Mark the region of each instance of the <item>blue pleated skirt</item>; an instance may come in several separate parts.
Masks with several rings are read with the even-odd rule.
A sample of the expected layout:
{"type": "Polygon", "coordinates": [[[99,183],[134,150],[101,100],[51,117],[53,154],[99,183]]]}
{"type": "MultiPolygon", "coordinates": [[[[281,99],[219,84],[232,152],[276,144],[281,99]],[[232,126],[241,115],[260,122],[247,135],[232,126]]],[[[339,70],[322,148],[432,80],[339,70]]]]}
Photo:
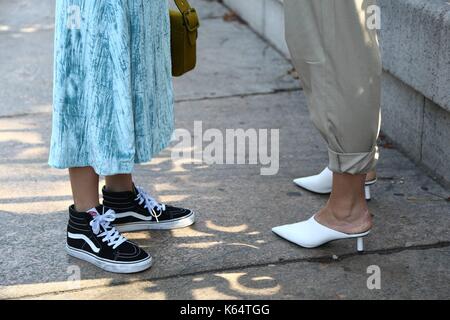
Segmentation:
{"type": "Polygon", "coordinates": [[[122,173],[131,173],[135,163],[147,162],[169,144],[172,135],[174,123],[173,116],[173,95],[170,52],[170,26],[167,0],[57,0],[56,11],[53,116],[49,165],[58,168],[83,167],[92,166],[99,175],[112,175],[122,173]]]}

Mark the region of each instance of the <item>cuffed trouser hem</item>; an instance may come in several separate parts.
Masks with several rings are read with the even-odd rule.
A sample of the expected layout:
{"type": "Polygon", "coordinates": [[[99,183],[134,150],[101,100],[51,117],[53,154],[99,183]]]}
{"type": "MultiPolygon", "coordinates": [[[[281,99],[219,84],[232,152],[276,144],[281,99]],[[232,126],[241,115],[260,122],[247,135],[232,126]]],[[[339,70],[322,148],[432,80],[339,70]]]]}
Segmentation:
{"type": "Polygon", "coordinates": [[[329,169],[336,173],[361,174],[365,174],[369,172],[374,170],[379,157],[379,151],[377,146],[371,152],[367,153],[338,153],[328,148],[329,158],[329,169]]]}

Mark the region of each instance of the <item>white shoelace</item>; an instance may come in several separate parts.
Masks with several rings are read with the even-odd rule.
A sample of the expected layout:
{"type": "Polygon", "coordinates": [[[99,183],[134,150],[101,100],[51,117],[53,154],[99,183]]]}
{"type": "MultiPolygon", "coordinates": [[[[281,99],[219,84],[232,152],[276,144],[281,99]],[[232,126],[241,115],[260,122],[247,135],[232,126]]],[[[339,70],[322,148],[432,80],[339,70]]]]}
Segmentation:
{"type": "Polygon", "coordinates": [[[108,242],[108,246],[112,246],[113,249],[115,249],[121,244],[128,240],[123,236],[122,236],[117,229],[109,224],[115,220],[116,216],[113,210],[109,209],[106,213],[96,215],[90,223],[93,231],[99,238],[103,237],[102,242],[108,242]],[[105,232],[100,233],[101,231],[101,226],[105,232]]]}
{"type": "Polygon", "coordinates": [[[162,213],[166,210],[165,204],[162,204],[158,202],[152,197],[142,188],[138,186],[136,186],[138,193],[136,200],[138,200],[140,205],[144,204],[145,202],[144,208],[147,208],[152,216],[156,219],[157,222],[159,222],[158,218],[160,217],[162,213]],[[155,211],[155,207],[159,213],[158,215],[155,211]]]}

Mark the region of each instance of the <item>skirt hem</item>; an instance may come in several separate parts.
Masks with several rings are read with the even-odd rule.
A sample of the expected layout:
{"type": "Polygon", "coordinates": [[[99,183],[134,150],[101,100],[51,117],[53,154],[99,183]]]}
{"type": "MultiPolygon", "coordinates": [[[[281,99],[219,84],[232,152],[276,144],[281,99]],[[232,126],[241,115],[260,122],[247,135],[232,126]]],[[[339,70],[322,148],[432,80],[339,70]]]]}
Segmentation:
{"type": "Polygon", "coordinates": [[[71,168],[92,167],[96,173],[100,176],[109,176],[121,174],[132,174],[135,164],[144,164],[150,162],[154,157],[162,151],[167,148],[172,141],[171,135],[165,142],[160,145],[160,148],[156,149],[152,154],[145,158],[135,160],[130,162],[122,161],[120,165],[117,166],[117,169],[113,170],[107,170],[103,167],[88,162],[77,162],[69,163],[71,162],[61,163],[56,162],[49,159],[48,164],[51,167],[57,169],[67,169],[71,168]]]}

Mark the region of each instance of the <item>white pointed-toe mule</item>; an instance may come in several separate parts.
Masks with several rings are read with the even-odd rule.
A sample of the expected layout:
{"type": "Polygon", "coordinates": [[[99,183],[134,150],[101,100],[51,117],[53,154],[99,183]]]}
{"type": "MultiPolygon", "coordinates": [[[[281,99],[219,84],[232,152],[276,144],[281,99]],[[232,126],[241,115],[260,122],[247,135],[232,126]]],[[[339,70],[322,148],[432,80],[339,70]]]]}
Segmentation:
{"type": "Polygon", "coordinates": [[[309,191],[320,194],[329,194],[332,190],[333,172],[327,167],[320,173],[316,175],[305,177],[300,178],[293,180],[296,185],[309,191]]]}
{"type": "MultiPolygon", "coordinates": [[[[327,194],[331,193],[332,189],[333,176],[333,172],[327,167],[322,172],[317,175],[300,178],[293,180],[294,184],[302,188],[315,193],[320,194],[327,194]]],[[[366,200],[371,200],[371,195],[370,186],[376,183],[376,179],[370,181],[366,181],[365,186],[365,196],[366,200]]]]}
{"type": "Polygon", "coordinates": [[[315,248],[332,241],[347,239],[357,239],[357,252],[363,252],[364,250],[363,238],[367,236],[370,232],[370,230],[363,233],[355,234],[347,234],[334,230],[323,225],[316,221],[315,215],[308,220],[302,222],[276,227],[272,229],[274,233],[283,238],[302,247],[309,248],[315,248]]]}

